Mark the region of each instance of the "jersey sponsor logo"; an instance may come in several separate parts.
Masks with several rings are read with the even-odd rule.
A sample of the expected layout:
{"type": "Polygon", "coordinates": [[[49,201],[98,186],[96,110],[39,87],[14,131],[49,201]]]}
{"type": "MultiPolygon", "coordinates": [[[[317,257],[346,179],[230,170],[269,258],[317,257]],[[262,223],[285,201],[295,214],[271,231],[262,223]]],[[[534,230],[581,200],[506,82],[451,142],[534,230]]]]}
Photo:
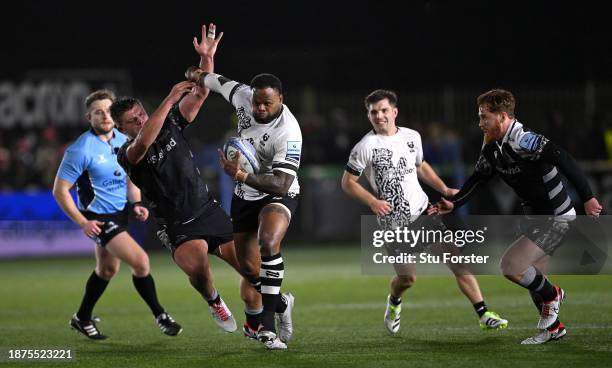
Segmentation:
{"type": "Polygon", "coordinates": [[[109,180],[104,180],[102,183],[104,187],[106,187],[116,185],[121,185],[125,184],[125,182],[124,180],[116,179],[107,179],[109,180]]]}
{"type": "Polygon", "coordinates": [[[498,165],[497,167],[496,165],[496,170],[500,173],[504,175],[515,175],[521,173],[521,169],[519,166],[507,167],[502,167],[498,165]]]}
{"type": "Polygon", "coordinates": [[[302,142],[300,141],[288,141],[287,144],[287,152],[285,160],[290,161],[297,163],[299,163],[301,155],[302,142]]]}
{"type": "Polygon", "coordinates": [[[147,162],[151,164],[155,164],[162,161],[162,160],[177,144],[173,137],[171,138],[169,142],[165,146],[162,146],[158,154],[156,155],[154,154],[148,157],[147,158],[147,162]]]}

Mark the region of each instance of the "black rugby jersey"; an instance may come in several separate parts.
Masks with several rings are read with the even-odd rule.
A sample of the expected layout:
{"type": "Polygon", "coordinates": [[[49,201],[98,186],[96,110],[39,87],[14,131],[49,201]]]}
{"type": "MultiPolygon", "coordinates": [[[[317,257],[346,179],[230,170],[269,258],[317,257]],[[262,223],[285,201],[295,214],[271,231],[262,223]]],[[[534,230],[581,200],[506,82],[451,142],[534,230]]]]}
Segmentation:
{"type": "Polygon", "coordinates": [[[142,160],[135,165],[131,164],[127,158],[126,150],[133,140],[128,141],[121,147],[117,158],[120,164],[128,174],[133,183],[139,187],[148,200],[154,204],[156,215],[169,223],[179,222],[184,223],[196,218],[204,212],[212,198],[209,193],[207,185],[203,182],[200,173],[193,160],[193,155],[182,131],[189,124],[182,115],[176,103],[171,109],[163,124],[162,128],[154,142],[148,149],[142,160]]]}
{"type": "Polygon", "coordinates": [[[505,183],[512,187],[523,202],[523,206],[526,212],[537,215],[562,215],[572,210],[573,206],[560,174],[563,173],[574,186],[583,202],[589,201],[593,196],[587,181],[575,162],[565,151],[551,142],[544,136],[525,129],[521,123],[515,120],[511,125],[502,140],[488,144],[484,144],[472,175],[453,199],[457,207],[467,202],[478,186],[487,181],[495,175],[499,175],[505,183]]]}

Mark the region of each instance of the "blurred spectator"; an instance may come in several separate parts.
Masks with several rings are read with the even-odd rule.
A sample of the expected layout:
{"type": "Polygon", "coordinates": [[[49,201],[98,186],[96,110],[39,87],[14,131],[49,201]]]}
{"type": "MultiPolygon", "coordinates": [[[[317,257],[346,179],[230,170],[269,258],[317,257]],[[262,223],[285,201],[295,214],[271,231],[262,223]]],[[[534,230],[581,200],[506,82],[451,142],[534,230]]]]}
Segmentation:
{"type": "Polygon", "coordinates": [[[41,131],[40,138],[40,143],[35,150],[34,155],[35,165],[40,176],[41,183],[43,187],[49,189],[53,187],[54,176],[61,159],[60,152],[60,145],[58,141],[58,134],[56,128],[53,126],[47,126],[41,131]]]}

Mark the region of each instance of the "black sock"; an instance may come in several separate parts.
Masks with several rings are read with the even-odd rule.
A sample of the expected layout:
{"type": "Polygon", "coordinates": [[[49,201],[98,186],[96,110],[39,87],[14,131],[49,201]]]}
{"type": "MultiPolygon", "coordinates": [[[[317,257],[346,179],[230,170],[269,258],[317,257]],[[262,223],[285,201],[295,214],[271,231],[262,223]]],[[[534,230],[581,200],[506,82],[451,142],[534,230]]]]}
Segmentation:
{"type": "Polygon", "coordinates": [[[481,301],[481,302],[473,304],[473,306],[475,310],[479,317],[482,317],[488,310],[486,305],[484,301],[481,301]]]}
{"type": "Polygon", "coordinates": [[[279,295],[278,293],[278,299],[276,307],[276,313],[284,313],[287,307],[287,304],[285,300],[280,293],[279,295]]]}
{"type": "Polygon", "coordinates": [[[151,310],[154,316],[156,317],[165,312],[163,308],[159,303],[157,298],[155,284],[153,279],[150,274],[144,277],[139,277],[132,275],[133,284],[138,292],[142,298],[147,304],[151,310]]]}
{"type": "Polygon", "coordinates": [[[279,253],[272,256],[262,256],[260,273],[263,309],[262,322],[264,330],[276,333],[275,322],[275,315],[279,299],[280,289],[282,283],[284,271],[284,266],[281,254],[279,253]]]}
{"type": "Polygon", "coordinates": [[[257,331],[261,322],[261,319],[263,311],[256,313],[250,313],[246,311],[245,310],[246,322],[250,328],[257,331]]]}
{"type": "Polygon", "coordinates": [[[541,314],[542,308],[542,303],[543,305],[542,297],[538,294],[535,292],[531,290],[529,290],[530,295],[533,302],[536,307],[541,314]]]}
{"type": "Polygon", "coordinates": [[[392,304],[396,306],[401,304],[402,300],[401,301],[401,297],[396,297],[392,295],[391,294],[389,299],[391,303],[392,304]]]}
{"type": "Polygon", "coordinates": [[[560,325],[560,321],[558,318],[551,326],[547,328],[548,331],[552,331],[556,330],[559,326],[560,325]]]}
{"type": "Polygon", "coordinates": [[[215,289],[213,294],[209,297],[211,298],[205,297],[205,299],[209,305],[211,305],[216,304],[220,302],[220,295],[217,291],[216,289],[215,289]]]}
{"type": "Polygon", "coordinates": [[[82,321],[87,321],[91,320],[92,316],[92,312],[95,305],[106,288],[109,282],[99,277],[94,271],[90,276],[86,284],[85,291],[80,307],[77,313],[77,317],[82,321]]]}
{"type": "Polygon", "coordinates": [[[529,290],[533,291],[541,297],[543,301],[550,301],[554,299],[557,294],[556,290],[553,285],[549,282],[545,276],[541,274],[537,274],[534,279],[527,287],[529,290]]]}

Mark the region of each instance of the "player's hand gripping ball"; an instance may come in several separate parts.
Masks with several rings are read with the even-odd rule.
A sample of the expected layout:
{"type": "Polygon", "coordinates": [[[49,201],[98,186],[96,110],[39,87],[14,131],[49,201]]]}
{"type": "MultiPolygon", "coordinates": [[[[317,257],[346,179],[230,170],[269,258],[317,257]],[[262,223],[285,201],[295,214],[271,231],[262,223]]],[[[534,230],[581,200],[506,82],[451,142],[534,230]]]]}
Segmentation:
{"type": "Polygon", "coordinates": [[[258,174],[260,167],[257,157],[256,151],[253,145],[248,140],[235,137],[231,137],[223,146],[223,153],[227,160],[235,160],[236,152],[240,152],[239,164],[242,170],[250,174],[258,174]]]}

